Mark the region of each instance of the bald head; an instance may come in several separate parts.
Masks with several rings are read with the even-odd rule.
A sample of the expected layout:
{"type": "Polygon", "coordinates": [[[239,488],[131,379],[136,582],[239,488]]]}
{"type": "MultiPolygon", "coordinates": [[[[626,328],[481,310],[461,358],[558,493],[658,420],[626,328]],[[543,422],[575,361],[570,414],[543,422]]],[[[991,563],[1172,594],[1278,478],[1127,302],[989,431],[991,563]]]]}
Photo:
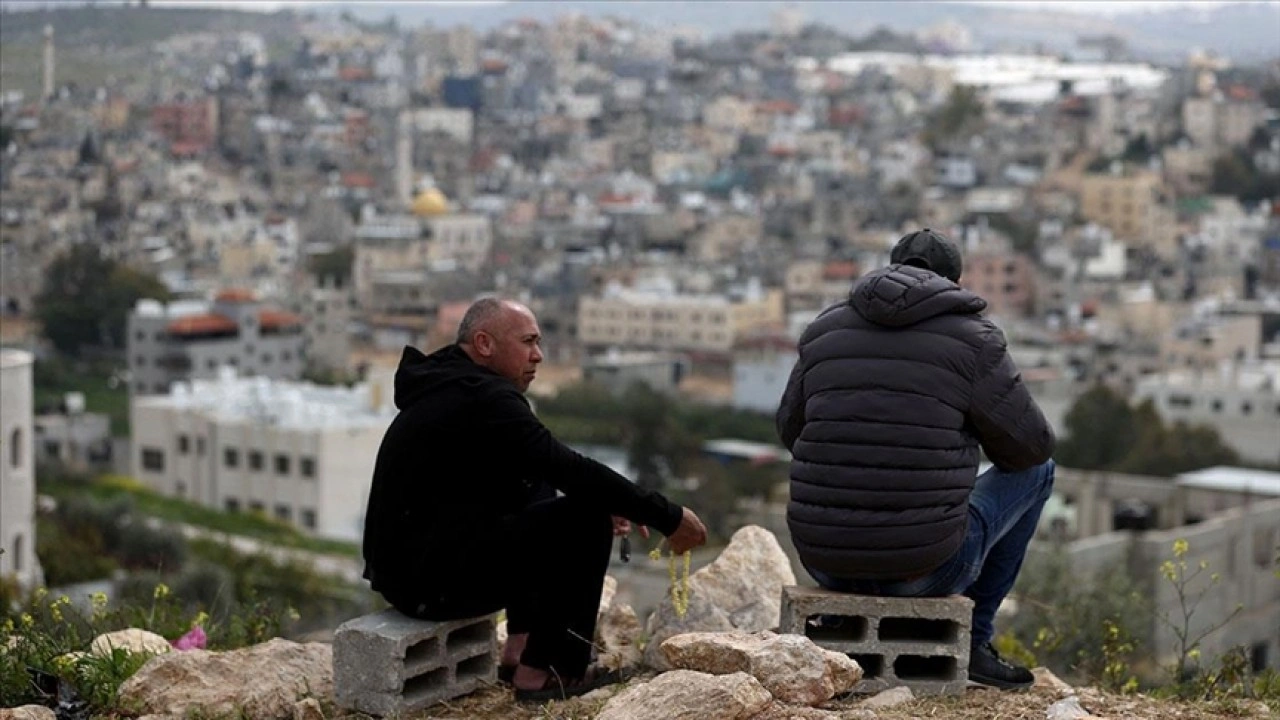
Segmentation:
{"type": "Polygon", "coordinates": [[[523,392],[534,379],[537,365],[542,361],[540,331],[533,313],[524,305],[513,301],[496,298],[484,298],[472,304],[464,315],[458,330],[457,343],[474,362],[512,380],[523,392]]]}

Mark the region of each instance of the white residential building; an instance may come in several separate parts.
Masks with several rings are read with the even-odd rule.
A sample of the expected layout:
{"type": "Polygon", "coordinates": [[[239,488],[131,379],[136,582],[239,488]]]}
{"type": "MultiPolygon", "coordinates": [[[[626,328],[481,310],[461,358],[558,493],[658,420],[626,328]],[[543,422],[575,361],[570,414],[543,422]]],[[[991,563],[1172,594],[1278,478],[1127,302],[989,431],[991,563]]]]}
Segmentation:
{"type": "Polygon", "coordinates": [[[742,337],[754,331],[781,329],[783,322],[783,293],[780,289],[758,290],[738,299],[708,294],[687,294],[609,287],[601,297],[583,296],[579,302],[578,318],[579,340],[586,347],[701,351],[719,353],[728,353],[742,337]]]}
{"type": "Polygon", "coordinates": [[[1271,362],[1250,366],[1241,366],[1225,361],[1217,372],[1176,371],[1146,377],[1138,382],[1135,393],[1137,401],[1151,399],[1164,422],[1182,421],[1193,424],[1207,424],[1217,429],[1224,442],[1238,452],[1243,460],[1271,464],[1280,464],[1280,363],[1271,362]]]}
{"type": "Polygon", "coordinates": [[[237,378],[227,369],[216,379],[176,383],[167,396],[134,397],[131,406],[133,475],[154,491],[230,512],[260,512],[296,525],[306,533],[354,542],[362,537],[363,519],[377,451],[394,414],[390,377],[381,375],[350,388],[256,378],[237,378]]]}
{"type": "Polygon", "coordinates": [[[733,407],[771,414],[777,411],[791,371],[798,357],[794,348],[787,350],[776,348],[771,351],[758,353],[736,359],[733,368],[733,407]]]}
{"type": "Polygon", "coordinates": [[[4,349],[0,351],[0,551],[0,578],[14,576],[22,586],[28,587],[42,583],[43,579],[35,550],[35,470],[33,428],[33,355],[24,351],[4,349]]]}

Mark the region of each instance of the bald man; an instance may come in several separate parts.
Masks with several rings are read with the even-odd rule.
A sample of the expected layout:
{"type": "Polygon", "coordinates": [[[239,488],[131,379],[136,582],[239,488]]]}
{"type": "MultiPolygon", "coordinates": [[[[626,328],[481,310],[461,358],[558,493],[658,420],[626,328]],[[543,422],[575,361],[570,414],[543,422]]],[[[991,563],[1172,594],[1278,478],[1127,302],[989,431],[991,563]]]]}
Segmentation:
{"type": "Polygon", "coordinates": [[[664,533],[672,551],[680,554],[706,542],[706,530],[697,515],[559,443],[534,415],[524,395],[542,362],[541,332],[530,309],[510,300],[486,298],[471,305],[461,323],[456,342],[429,355],[406,346],[395,379],[395,402],[400,411],[384,437],[375,468],[364,533],[365,577],[393,606],[407,615],[437,621],[473,617],[506,608],[510,638],[503,652],[500,675],[511,680],[518,700],[539,702],[579,695],[617,678],[589,667],[598,605],[614,534],[628,534],[632,523],[664,533]]]}

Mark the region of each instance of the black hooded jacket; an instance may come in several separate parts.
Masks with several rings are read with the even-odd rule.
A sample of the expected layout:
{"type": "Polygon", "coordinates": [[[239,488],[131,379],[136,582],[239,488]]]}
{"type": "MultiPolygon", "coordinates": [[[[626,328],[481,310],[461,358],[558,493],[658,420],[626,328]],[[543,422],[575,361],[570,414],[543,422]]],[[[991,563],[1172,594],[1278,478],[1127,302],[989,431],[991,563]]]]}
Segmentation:
{"type": "Polygon", "coordinates": [[[501,569],[470,567],[483,559],[513,557],[515,548],[501,547],[504,523],[529,503],[558,489],[570,497],[670,535],[680,524],[683,509],[654,492],[639,488],[621,475],[559,443],[536,417],[524,396],[513,382],[475,363],[455,344],[427,355],[406,346],[395,379],[395,402],[400,411],[385,435],[377,457],[365,521],[363,548],[365,576],[376,590],[403,596],[426,592],[477,572],[498,573],[501,569]]]}
{"type": "Polygon", "coordinates": [[[847,301],[826,309],[806,330],[799,341],[799,355],[777,413],[778,434],[793,455],[788,523],[800,557],[808,567],[838,577],[861,579],[905,579],[926,575],[958,551],[967,529],[967,508],[979,461],[979,444],[996,467],[1006,470],[1026,469],[1049,460],[1056,442],[1051,428],[1023,384],[999,328],[979,314],[987,305],[982,299],[929,270],[893,264],[857,281],[847,301]]]}

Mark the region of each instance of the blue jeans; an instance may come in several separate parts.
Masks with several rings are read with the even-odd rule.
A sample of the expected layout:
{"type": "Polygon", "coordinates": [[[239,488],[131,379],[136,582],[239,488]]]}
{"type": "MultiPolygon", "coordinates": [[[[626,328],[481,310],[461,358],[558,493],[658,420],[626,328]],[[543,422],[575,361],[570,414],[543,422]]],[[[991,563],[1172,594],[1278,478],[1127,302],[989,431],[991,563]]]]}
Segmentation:
{"type": "Polygon", "coordinates": [[[823,587],[841,592],[894,597],[932,597],[963,594],[973,600],[972,642],[975,646],[989,642],[994,634],[993,622],[997,609],[1014,584],[1021,567],[1027,547],[1034,536],[1042,508],[1052,491],[1055,463],[1051,461],[1019,472],[1004,472],[992,467],[977,477],[969,502],[969,522],[966,536],[959,551],[928,575],[908,581],[859,580],[835,577],[810,569],[809,574],[823,587]]]}

